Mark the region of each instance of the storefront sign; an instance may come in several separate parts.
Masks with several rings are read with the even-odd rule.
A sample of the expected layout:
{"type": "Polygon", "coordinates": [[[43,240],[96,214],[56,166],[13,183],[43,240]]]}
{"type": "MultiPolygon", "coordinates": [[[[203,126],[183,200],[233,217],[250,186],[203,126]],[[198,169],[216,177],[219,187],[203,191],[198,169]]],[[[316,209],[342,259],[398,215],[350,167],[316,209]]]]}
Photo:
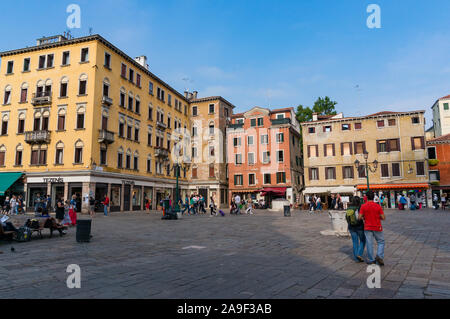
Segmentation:
{"type": "Polygon", "coordinates": [[[135,182],[133,181],[122,180],[122,184],[125,185],[129,185],[134,186],[135,184],[135,182]]]}
{"type": "Polygon", "coordinates": [[[62,178],[43,178],[44,183],[64,183],[64,179],[62,178]]]}

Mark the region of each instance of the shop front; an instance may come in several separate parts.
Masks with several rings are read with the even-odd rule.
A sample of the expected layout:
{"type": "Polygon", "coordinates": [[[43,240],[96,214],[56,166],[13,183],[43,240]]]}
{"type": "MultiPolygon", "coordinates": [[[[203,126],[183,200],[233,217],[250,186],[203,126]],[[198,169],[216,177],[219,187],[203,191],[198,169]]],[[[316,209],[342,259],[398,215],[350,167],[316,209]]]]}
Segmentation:
{"type": "MultiPolygon", "coordinates": [[[[430,202],[431,196],[431,191],[428,184],[422,183],[406,183],[402,184],[378,184],[370,185],[370,190],[375,192],[380,198],[383,196],[387,202],[384,207],[393,209],[398,208],[398,200],[401,195],[403,195],[407,197],[414,194],[417,200],[417,203],[422,204],[422,207],[428,207],[430,202]]],[[[367,189],[367,185],[358,185],[357,189],[363,197],[367,189]]]]}

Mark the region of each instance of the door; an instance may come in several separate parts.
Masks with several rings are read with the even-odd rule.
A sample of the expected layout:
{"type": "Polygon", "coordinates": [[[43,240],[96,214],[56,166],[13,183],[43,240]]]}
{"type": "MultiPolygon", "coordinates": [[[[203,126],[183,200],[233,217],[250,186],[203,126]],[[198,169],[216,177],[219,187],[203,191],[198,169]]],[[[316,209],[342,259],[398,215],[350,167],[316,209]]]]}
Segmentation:
{"type": "Polygon", "coordinates": [[[203,197],[205,200],[205,206],[207,207],[209,206],[208,189],[206,188],[200,188],[199,191],[199,195],[203,196],[203,197]]]}
{"type": "Polygon", "coordinates": [[[129,185],[125,185],[124,190],[124,211],[131,211],[130,207],[131,201],[130,194],[131,190],[131,186],[129,185]]]}

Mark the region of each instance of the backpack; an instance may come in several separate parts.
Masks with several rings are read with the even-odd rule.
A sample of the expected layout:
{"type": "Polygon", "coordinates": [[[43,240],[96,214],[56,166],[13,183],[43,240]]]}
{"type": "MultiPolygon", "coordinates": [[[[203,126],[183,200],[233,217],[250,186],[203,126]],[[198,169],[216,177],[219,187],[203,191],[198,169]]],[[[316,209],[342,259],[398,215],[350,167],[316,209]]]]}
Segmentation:
{"type": "Polygon", "coordinates": [[[346,213],[347,220],[349,220],[351,226],[356,226],[358,224],[358,220],[356,216],[356,213],[354,209],[348,209],[346,213]]]}
{"type": "Polygon", "coordinates": [[[32,232],[30,228],[26,227],[20,227],[17,232],[16,237],[16,241],[21,242],[27,242],[31,240],[31,236],[32,232]]]}

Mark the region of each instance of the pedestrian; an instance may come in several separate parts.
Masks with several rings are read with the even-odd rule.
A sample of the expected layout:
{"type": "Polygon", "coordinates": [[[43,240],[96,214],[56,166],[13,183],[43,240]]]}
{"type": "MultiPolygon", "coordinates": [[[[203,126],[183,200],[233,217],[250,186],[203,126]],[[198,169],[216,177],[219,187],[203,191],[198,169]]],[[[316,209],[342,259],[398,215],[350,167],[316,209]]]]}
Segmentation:
{"type": "Polygon", "coordinates": [[[71,221],[71,225],[74,226],[76,225],[77,219],[76,204],[77,206],[77,198],[75,194],[74,194],[70,202],[69,211],[69,216],[71,221]]]}
{"type": "Polygon", "coordinates": [[[437,210],[439,207],[438,201],[439,201],[438,197],[436,193],[434,193],[433,198],[433,206],[434,206],[433,208],[437,210]]]}
{"type": "Polygon", "coordinates": [[[351,235],[353,247],[353,256],[356,262],[364,262],[363,255],[366,242],[366,239],[364,231],[364,221],[358,218],[361,205],[361,201],[359,197],[355,196],[352,201],[347,210],[346,217],[347,222],[349,231],[351,235]]]}
{"type": "Polygon", "coordinates": [[[89,212],[92,219],[95,215],[95,203],[96,203],[95,199],[91,196],[89,198],[89,212]]]}
{"type": "Polygon", "coordinates": [[[20,214],[24,213],[24,204],[23,197],[24,196],[20,195],[18,197],[18,213],[22,213],[20,214]]]}
{"type": "Polygon", "coordinates": [[[57,201],[56,206],[56,218],[58,221],[58,223],[62,224],[63,221],[65,216],[65,211],[64,202],[63,198],[61,198],[57,201]]]}
{"type": "Polygon", "coordinates": [[[217,216],[217,214],[215,202],[213,196],[211,196],[210,199],[210,206],[209,204],[210,210],[210,216],[217,216]]]}
{"type": "Polygon", "coordinates": [[[52,207],[51,206],[51,196],[49,195],[48,194],[45,200],[45,209],[48,211],[46,212],[50,212],[52,207]]]}
{"type": "Polygon", "coordinates": [[[446,204],[447,199],[446,198],[445,194],[443,193],[441,197],[441,209],[444,210],[445,210],[446,204]]]}
{"type": "Polygon", "coordinates": [[[10,214],[13,215],[17,215],[17,200],[15,195],[13,195],[10,201],[10,214]]]}
{"type": "Polygon", "coordinates": [[[37,193],[35,198],[34,201],[34,208],[35,216],[39,216],[42,210],[41,207],[41,198],[39,193],[37,193]]]}
{"type": "Polygon", "coordinates": [[[316,210],[321,211],[322,209],[321,199],[319,195],[316,200],[316,210]]]}
{"type": "Polygon", "coordinates": [[[240,214],[241,197],[237,194],[234,199],[234,202],[236,206],[236,214],[240,214]]]}
{"type": "Polygon", "coordinates": [[[340,194],[337,194],[336,199],[336,209],[339,210],[343,210],[343,202],[341,197],[340,194]]]}
{"type": "Polygon", "coordinates": [[[405,206],[407,206],[407,200],[403,194],[402,194],[400,198],[400,206],[401,204],[400,208],[401,206],[400,210],[405,210],[405,206]]]}
{"type": "Polygon", "coordinates": [[[385,216],[382,207],[374,203],[374,194],[371,190],[367,192],[368,202],[360,207],[359,219],[364,220],[364,230],[366,239],[367,247],[368,259],[367,264],[373,264],[377,263],[381,266],[384,266],[384,255],[385,243],[383,230],[381,220],[385,220],[385,216]],[[373,253],[374,239],[377,243],[377,254],[374,259],[373,253]]]}
{"type": "Polygon", "coordinates": [[[71,225],[71,220],[69,210],[70,212],[70,204],[68,200],[67,199],[64,203],[64,218],[62,222],[62,225],[67,226],[71,225]]]}
{"type": "Polygon", "coordinates": [[[253,205],[252,201],[248,201],[247,206],[246,212],[244,213],[248,214],[253,215],[253,205]]]}
{"type": "Polygon", "coordinates": [[[410,210],[415,210],[416,208],[416,198],[414,194],[411,194],[410,199],[410,210]]]}
{"type": "Polygon", "coordinates": [[[104,208],[104,216],[108,216],[108,207],[109,209],[110,200],[107,194],[105,194],[104,199],[102,203],[104,208]]]}
{"type": "Polygon", "coordinates": [[[10,214],[11,207],[10,206],[10,198],[11,197],[7,196],[4,201],[2,209],[3,209],[3,214],[8,215],[10,214]]]}
{"type": "Polygon", "coordinates": [[[202,213],[206,214],[206,210],[205,208],[206,204],[205,199],[202,195],[200,195],[199,202],[199,208],[202,213]]]}

